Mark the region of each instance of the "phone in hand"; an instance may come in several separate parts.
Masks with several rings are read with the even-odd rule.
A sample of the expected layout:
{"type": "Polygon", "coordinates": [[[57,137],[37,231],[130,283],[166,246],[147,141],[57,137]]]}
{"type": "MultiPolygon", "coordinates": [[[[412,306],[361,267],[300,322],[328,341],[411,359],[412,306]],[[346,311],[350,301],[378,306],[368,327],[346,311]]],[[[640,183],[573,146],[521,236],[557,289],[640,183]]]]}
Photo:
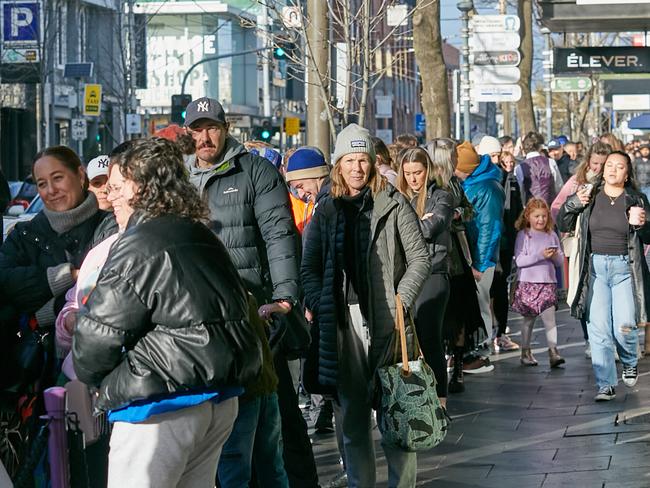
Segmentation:
{"type": "Polygon", "coordinates": [[[589,183],[585,184],[584,184],[579,187],[579,190],[584,191],[585,191],[590,194],[592,192],[593,188],[593,184],[589,183]]]}

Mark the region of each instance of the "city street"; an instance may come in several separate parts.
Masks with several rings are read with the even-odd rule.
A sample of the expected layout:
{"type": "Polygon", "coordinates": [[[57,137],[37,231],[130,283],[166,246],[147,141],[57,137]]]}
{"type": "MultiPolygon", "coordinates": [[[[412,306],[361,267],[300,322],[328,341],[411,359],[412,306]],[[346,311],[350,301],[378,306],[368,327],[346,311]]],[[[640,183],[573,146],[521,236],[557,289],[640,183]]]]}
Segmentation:
{"type": "MultiPolygon", "coordinates": [[[[430,452],[418,456],[418,486],[449,488],[491,487],[506,488],[597,487],[638,488],[650,485],[648,458],[650,454],[650,399],[648,361],[640,361],[640,378],[635,388],[629,389],[619,383],[615,401],[595,403],[593,399],[596,392],[591,364],[585,357],[580,325],[565,308],[558,312],[559,349],[567,361],[563,368],[551,370],[548,365],[541,324],[536,325],[533,341],[534,352],[539,363],[537,367],[520,366],[518,352],[493,355],[491,359],[496,368],[492,373],[465,376],[466,392],[449,396],[448,405],[453,421],[445,442],[430,452]]],[[[320,480],[325,485],[339,470],[335,439],[331,437],[312,436],[320,480]]],[[[385,460],[377,441],[378,467],[378,486],[388,486],[385,460]]],[[[515,318],[511,323],[513,341],[519,340],[518,325],[520,321],[515,318]]]]}

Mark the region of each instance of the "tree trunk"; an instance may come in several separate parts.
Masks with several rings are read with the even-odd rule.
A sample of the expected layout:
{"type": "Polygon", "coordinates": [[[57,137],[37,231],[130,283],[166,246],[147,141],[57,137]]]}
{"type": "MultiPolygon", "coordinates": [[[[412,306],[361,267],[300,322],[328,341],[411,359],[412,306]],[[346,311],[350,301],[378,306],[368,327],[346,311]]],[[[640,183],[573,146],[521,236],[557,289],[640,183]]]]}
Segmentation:
{"type": "Polygon", "coordinates": [[[370,44],[370,38],[371,34],[370,30],[371,0],[364,0],[362,7],[363,9],[363,15],[362,32],[363,40],[361,44],[362,50],[361,56],[362,72],[361,101],[360,99],[358,120],[360,125],[365,127],[366,112],[368,101],[371,63],[370,56],[371,47],[370,44]]]}
{"type": "Polygon", "coordinates": [[[521,29],[520,33],[521,39],[521,61],[520,66],[521,78],[519,84],[522,91],[522,97],[517,103],[517,114],[520,130],[520,134],[524,134],[530,131],[535,131],[536,127],[531,90],[531,79],[533,60],[532,0],[518,0],[518,15],[521,20],[521,29]]]}
{"type": "Polygon", "coordinates": [[[426,140],[441,137],[450,137],[451,129],[447,71],[442,52],[442,41],[440,29],[440,0],[418,0],[416,6],[417,10],[413,17],[413,38],[415,54],[420,71],[422,87],[422,99],[421,103],[426,120],[426,140]]]}

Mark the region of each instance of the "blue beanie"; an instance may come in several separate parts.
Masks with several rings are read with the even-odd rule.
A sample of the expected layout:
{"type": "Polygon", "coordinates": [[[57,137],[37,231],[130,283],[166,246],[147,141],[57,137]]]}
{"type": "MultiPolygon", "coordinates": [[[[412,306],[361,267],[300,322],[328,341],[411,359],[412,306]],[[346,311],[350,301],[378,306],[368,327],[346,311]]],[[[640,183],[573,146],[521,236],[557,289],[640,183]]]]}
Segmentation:
{"type": "Polygon", "coordinates": [[[318,148],[306,146],[298,149],[288,158],[286,176],[286,181],[289,182],[294,180],[324,177],[330,175],[330,169],[327,164],[324,155],[318,148]]]}

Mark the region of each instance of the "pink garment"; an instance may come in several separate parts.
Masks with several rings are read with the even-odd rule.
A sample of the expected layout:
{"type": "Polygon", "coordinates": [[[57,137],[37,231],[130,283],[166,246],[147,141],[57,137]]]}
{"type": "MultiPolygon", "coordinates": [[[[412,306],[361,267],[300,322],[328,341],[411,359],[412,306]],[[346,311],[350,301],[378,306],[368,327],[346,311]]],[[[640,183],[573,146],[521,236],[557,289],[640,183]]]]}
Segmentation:
{"type": "Polygon", "coordinates": [[[515,245],[515,250],[514,255],[518,269],[518,278],[520,282],[539,283],[557,283],[555,267],[559,267],[563,265],[564,261],[564,257],[558,236],[553,232],[538,231],[533,229],[527,229],[518,232],[515,245]],[[557,252],[552,259],[545,259],[542,254],[545,249],[553,246],[557,247],[557,252]]]}
{"type": "Polygon", "coordinates": [[[392,166],[385,164],[383,164],[378,167],[380,174],[386,178],[389,182],[391,185],[395,186],[398,175],[397,174],[391,167],[392,166]]]}
{"type": "Polygon", "coordinates": [[[71,350],[72,344],[72,334],[66,329],[65,324],[66,317],[71,313],[77,313],[79,310],[84,298],[91,292],[95,285],[100,272],[104,265],[108,257],[112,244],[118,239],[119,234],[115,233],[90,250],[83,262],[79,272],[76,285],[66,292],[66,303],[57,317],[55,322],[56,338],[56,344],[59,357],[63,357],[71,350]]]}
{"type": "Polygon", "coordinates": [[[569,197],[570,196],[577,192],[578,186],[576,175],[572,175],[563,186],[562,188],[552,203],[551,208],[551,214],[554,222],[557,222],[557,218],[560,209],[569,197]]]}

